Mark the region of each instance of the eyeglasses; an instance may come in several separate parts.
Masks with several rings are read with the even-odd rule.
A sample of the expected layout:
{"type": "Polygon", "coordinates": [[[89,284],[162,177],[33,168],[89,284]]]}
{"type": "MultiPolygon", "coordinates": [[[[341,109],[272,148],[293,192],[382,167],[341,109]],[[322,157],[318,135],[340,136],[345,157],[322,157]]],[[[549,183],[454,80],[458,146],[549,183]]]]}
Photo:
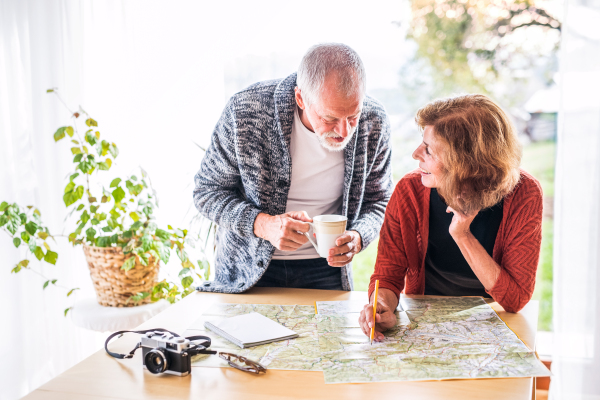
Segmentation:
{"type": "Polygon", "coordinates": [[[219,352],[218,356],[228,362],[228,364],[232,367],[242,371],[258,374],[261,372],[266,372],[266,368],[257,362],[250,360],[245,357],[230,353],[219,352]]]}

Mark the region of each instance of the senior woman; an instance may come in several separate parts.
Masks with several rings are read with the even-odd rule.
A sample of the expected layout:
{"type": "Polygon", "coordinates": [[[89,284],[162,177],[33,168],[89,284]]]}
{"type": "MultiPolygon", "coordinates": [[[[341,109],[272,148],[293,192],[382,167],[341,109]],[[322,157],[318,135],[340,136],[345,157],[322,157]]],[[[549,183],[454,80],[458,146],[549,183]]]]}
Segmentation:
{"type": "Polygon", "coordinates": [[[384,338],[382,332],[396,324],[395,312],[400,293],[453,296],[478,296],[491,297],[510,312],[518,312],[530,299],[533,293],[541,243],[542,191],[538,181],[520,168],[521,148],[514,128],[504,111],[485,95],[462,95],[429,103],[417,112],[416,120],[423,133],[423,141],[413,153],[413,158],[419,161],[419,169],[404,176],[398,183],[387,207],[379,242],[377,259],[369,288],[370,303],[362,310],[359,320],[363,332],[369,336],[373,320],[373,293],[375,280],[379,280],[379,288],[375,334],[376,341],[384,338]]]}

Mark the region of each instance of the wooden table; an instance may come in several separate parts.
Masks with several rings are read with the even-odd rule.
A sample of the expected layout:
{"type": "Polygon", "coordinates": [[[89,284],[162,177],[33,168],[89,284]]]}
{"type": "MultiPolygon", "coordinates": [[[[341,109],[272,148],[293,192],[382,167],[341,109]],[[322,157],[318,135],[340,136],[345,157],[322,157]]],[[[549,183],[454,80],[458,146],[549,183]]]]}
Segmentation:
{"type": "MultiPolygon", "coordinates": [[[[184,378],[167,375],[153,375],[142,368],[141,350],[137,352],[133,359],[119,360],[110,357],[102,349],[26,396],[27,400],[43,399],[47,400],[156,399],[198,399],[239,400],[297,398],[346,400],[351,399],[390,399],[394,398],[411,399],[502,399],[532,399],[533,378],[518,378],[408,382],[365,383],[361,384],[325,384],[322,372],[270,370],[265,374],[258,376],[229,368],[209,368],[193,367],[190,375],[184,378]]],[[[138,329],[162,328],[181,333],[213,302],[234,303],[299,305],[313,305],[314,301],[367,300],[366,292],[354,292],[267,288],[255,288],[241,294],[194,293],[141,325],[138,329]]],[[[497,303],[490,303],[501,317],[530,348],[534,348],[538,313],[538,302],[530,302],[519,314],[506,313],[497,303]]],[[[139,340],[139,335],[129,334],[111,344],[111,350],[121,353],[128,353],[139,340]]]]}

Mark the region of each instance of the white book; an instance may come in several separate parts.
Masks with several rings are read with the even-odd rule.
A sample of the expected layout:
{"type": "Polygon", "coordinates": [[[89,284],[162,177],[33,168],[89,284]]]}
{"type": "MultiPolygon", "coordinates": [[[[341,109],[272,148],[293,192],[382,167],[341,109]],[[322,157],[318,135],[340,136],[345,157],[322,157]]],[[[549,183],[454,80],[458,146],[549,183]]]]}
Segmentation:
{"type": "Polygon", "coordinates": [[[212,322],[208,321],[204,324],[205,327],[242,348],[251,347],[273,342],[292,339],[298,337],[298,334],[274,321],[256,312],[236,316],[212,322]]]}

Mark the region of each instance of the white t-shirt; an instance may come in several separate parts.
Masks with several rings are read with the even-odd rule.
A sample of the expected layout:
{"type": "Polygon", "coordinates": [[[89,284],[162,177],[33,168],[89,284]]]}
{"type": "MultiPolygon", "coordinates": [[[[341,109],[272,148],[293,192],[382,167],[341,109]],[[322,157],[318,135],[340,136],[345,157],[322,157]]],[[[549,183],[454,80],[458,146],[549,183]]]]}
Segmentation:
{"type": "MultiPolygon", "coordinates": [[[[306,211],[310,218],[324,214],[341,214],[344,180],[344,151],[329,151],[321,145],[316,134],[305,127],[300,118],[296,107],[292,129],[290,147],[290,154],[292,162],[291,184],[286,206],[286,212],[295,211],[306,211]]],[[[308,242],[295,251],[283,251],[276,249],[272,259],[282,260],[311,259],[320,257],[311,243],[308,242]]]]}

